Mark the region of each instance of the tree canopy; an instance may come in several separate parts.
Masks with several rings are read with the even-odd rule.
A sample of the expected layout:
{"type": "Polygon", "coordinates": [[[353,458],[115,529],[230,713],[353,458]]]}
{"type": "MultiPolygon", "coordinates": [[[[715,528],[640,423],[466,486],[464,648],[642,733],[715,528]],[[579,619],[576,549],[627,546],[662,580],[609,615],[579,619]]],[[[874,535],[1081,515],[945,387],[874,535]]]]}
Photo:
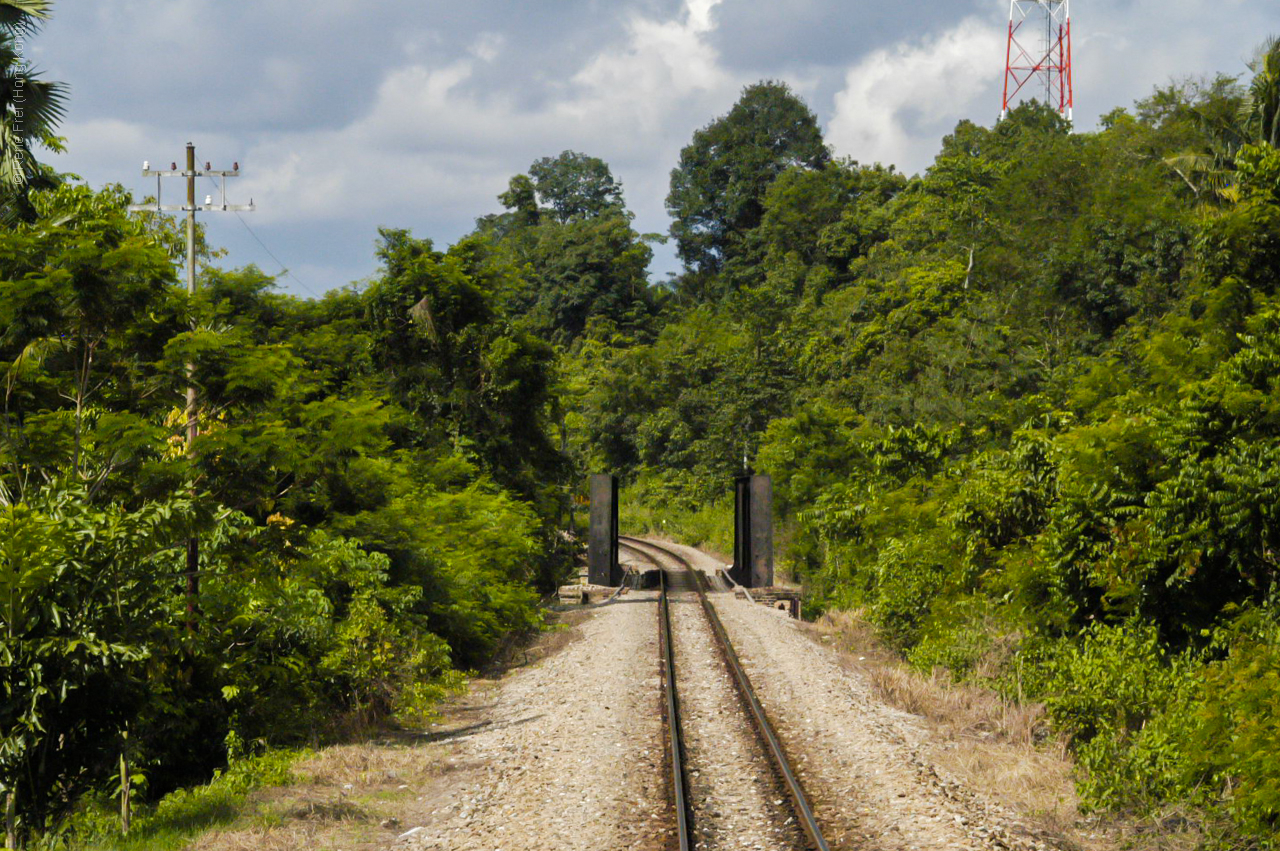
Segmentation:
{"type": "Polygon", "coordinates": [[[540,202],[547,206],[561,223],[588,217],[620,212],[624,209],[621,186],[613,177],[609,167],[602,159],[567,150],[556,157],[544,157],[534,162],[528,170],[540,202]]]}
{"type": "Polygon", "coordinates": [[[692,142],[681,151],[679,163],[673,170],[666,204],[673,221],[671,230],[681,260],[701,273],[715,274],[743,250],[747,235],[759,225],[764,212],[763,201],[770,183],[788,168],[819,168],[831,158],[812,110],[782,82],[766,81],[746,87],[730,111],[695,133],[692,142]]]}
{"type": "Polygon", "coordinates": [[[601,321],[626,325],[644,324],[652,314],[656,298],[648,283],[648,266],[653,253],[646,240],[632,228],[632,216],[623,205],[621,186],[601,159],[566,150],[556,157],[541,157],[530,166],[529,173],[513,176],[508,191],[498,197],[508,212],[479,219],[477,233],[490,243],[489,264],[524,265],[528,278],[524,290],[513,294],[510,306],[525,315],[530,326],[559,343],[569,343],[581,337],[591,323],[601,321]]]}

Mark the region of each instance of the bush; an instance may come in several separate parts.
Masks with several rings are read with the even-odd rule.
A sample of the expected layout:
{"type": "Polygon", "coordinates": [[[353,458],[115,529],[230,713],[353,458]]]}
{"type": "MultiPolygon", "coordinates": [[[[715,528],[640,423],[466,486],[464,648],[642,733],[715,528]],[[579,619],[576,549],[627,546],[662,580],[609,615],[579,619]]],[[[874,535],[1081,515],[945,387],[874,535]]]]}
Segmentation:
{"type": "Polygon", "coordinates": [[[1079,786],[1083,803],[1088,807],[1153,806],[1184,790],[1191,726],[1189,707],[1199,689],[1199,666],[1191,653],[1168,655],[1153,626],[1137,620],[1121,625],[1096,625],[1085,630],[1079,637],[1039,648],[1043,662],[1036,671],[1041,679],[1032,688],[1042,694],[1052,719],[1073,735],[1079,763],[1086,773],[1079,786]]]}
{"type": "Polygon", "coordinates": [[[1188,783],[1208,782],[1213,789],[1225,789],[1226,807],[1243,829],[1256,834],[1272,833],[1280,823],[1280,729],[1280,648],[1273,641],[1254,639],[1237,646],[1226,659],[1208,667],[1201,696],[1200,722],[1190,743],[1188,783]]]}
{"type": "Polygon", "coordinates": [[[993,679],[1001,672],[982,664],[990,658],[1000,641],[1003,625],[997,621],[991,604],[982,597],[966,597],[953,601],[946,601],[936,606],[931,616],[923,626],[919,642],[907,653],[910,664],[923,672],[930,672],[939,667],[946,669],[955,679],[993,679]]]}
{"type": "Polygon", "coordinates": [[[620,527],[624,534],[661,536],[677,540],[686,545],[700,547],[728,556],[733,552],[733,507],[731,499],[703,502],[676,497],[669,483],[657,477],[649,476],[623,489],[620,495],[620,527]]]}
{"type": "Polygon", "coordinates": [[[926,619],[946,580],[947,569],[929,538],[917,536],[906,539],[892,538],[882,546],[872,569],[875,576],[875,598],[871,608],[872,620],[884,629],[888,637],[900,647],[909,647],[919,639],[922,622],[926,619]]]}

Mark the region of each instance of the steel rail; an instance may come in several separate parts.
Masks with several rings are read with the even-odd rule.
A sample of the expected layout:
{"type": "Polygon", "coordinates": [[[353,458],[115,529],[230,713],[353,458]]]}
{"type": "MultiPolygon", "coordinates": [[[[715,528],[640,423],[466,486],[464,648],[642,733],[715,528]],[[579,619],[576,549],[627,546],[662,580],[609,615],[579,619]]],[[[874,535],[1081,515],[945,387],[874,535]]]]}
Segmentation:
{"type": "Polygon", "coordinates": [[[659,573],[660,590],[659,605],[659,635],[664,673],[664,687],[669,735],[669,743],[672,773],[673,802],[676,815],[677,834],[680,851],[689,851],[693,848],[692,827],[692,809],[688,794],[683,760],[684,748],[682,725],[679,710],[679,700],[676,686],[674,656],[666,578],[666,574],[657,558],[651,553],[632,544],[619,541],[623,545],[650,563],[659,573]]]}
{"type": "Polygon", "coordinates": [[[648,558],[659,571],[660,591],[659,605],[660,613],[660,640],[664,671],[664,680],[672,777],[673,804],[675,809],[678,844],[680,851],[689,851],[693,848],[692,827],[692,809],[687,790],[683,756],[684,748],[682,724],[676,680],[676,675],[666,575],[655,557],[631,545],[633,550],[648,558]]]}
{"type": "Polygon", "coordinates": [[[689,851],[692,847],[692,811],[686,786],[683,759],[684,744],[676,680],[670,614],[665,571],[660,570],[661,593],[660,600],[664,663],[666,671],[666,695],[672,772],[673,794],[677,825],[677,832],[680,851],[689,851]]]}
{"type": "MultiPolygon", "coordinates": [[[[694,576],[694,585],[712,628],[720,651],[732,675],[739,694],[747,708],[757,732],[772,760],[775,769],[783,780],[802,827],[817,851],[830,851],[800,782],[791,767],[782,744],[758,699],[723,625],[707,595],[704,587],[705,577],[691,565],[687,558],[672,549],[640,539],[627,538],[673,558],[694,576]]],[[[636,549],[635,544],[628,544],[632,550],[636,549]]]]}
{"type": "Polygon", "coordinates": [[[642,558],[656,569],[661,571],[661,565],[654,555],[631,543],[627,543],[623,538],[623,536],[619,536],[619,540],[620,547],[624,547],[630,550],[642,558]]]}

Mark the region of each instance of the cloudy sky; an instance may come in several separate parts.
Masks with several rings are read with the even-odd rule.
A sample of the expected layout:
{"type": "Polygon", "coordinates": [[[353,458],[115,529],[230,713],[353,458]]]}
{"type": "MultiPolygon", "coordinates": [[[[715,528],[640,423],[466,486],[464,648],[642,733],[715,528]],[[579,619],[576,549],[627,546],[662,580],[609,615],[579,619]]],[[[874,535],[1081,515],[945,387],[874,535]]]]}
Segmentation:
{"type": "MultiPolygon", "coordinates": [[[[500,210],[495,196],[536,158],[571,149],[603,158],[621,180],[640,231],[666,231],[665,197],[669,172],[694,131],[730,108],[744,85],[766,78],[786,80],[814,109],[837,155],[895,164],[910,174],[928,167],[940,139],[962,117],[988,124],[998,115],[1008,8],[1006,0],[262,0],[59,0],[52,19],[27,52],[48,77],[71,85],[67,152],[54,162],[95,185],[118,180],[141,194],[154,188],[138,174],[142,161],[179,161],[188,139],[216,169],[239,160],[244,176],[230,182],[237,202],[253,197],[259,211],[243,216],[253,235],[231,213],[205,215],[213,240],[229,249],[225,265],[256,264],[271,273],[290,270],[281,287],[308,296],[370,276],[377,226],[406,227],[445,246],[472,228],[476,216],[500,210]]],[[[1189,75],[1245,72],[1244,62],[1267,33],[1280,32],[1280,7],[1266,0],[1079,0],[1072,7],[1077,129],[1090,130],[1098,116],[1148,94],[1154,84],[1189,75]]],[[[670,249],[660,249],[653,272],[659,278],[676,266],[670,249]]]]}

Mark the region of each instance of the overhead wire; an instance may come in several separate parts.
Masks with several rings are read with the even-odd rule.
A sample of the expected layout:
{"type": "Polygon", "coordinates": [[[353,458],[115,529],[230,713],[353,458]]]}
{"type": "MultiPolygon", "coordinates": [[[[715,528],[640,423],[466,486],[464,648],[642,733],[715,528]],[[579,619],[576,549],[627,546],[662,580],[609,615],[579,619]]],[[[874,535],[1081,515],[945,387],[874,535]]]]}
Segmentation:
{"type": "MultiPolygon", "coordinates": [[[[244,227],[249,234],[280,268],[282,273],[291,279],[315,298],[322,298],[322,296],[294,274],[292,270],[283,263],[257,234],[238,211],[231,211],[244,227]]],[[[206,179],[217,188],[221,189],[211,176],[205,175],[206,179]]]]}

